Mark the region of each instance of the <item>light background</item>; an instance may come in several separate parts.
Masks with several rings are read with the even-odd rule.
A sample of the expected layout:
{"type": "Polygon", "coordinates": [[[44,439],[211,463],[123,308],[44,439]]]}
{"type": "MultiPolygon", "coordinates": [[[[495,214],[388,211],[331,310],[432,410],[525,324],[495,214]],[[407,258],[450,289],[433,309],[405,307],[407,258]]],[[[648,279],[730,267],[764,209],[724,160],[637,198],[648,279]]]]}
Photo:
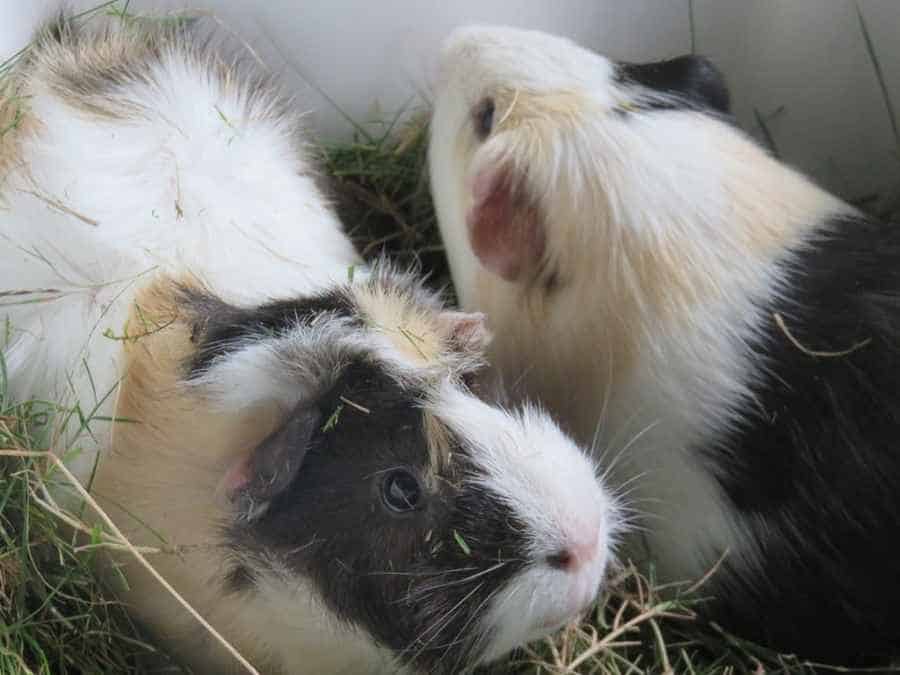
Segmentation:
{"type": "MultiPolygon", "coordinates": [[[[688,0],[331,0],[197,0],[189,6],[209,9],[262,56],[298,95],[299,105],[312,110],[310,119],[321,134],[333,138],[348,135],[350,126],[308,82],[313,82],[352,118],[388,117],[417,92],[427,97],[429,77],[440,40],[455,26],[471,23],[500,23],[561,33],[617,59],[650,61],[691,51],[691,13],[695,50],[709,56],[722,68],[731,86],[735,113],[745,129],[756,130],[755,110],[765,117],[782,108],[767,124],[783,157],[832,189],[850,198],[900,188],[900,162],[888,112],[861,31],[853,0],[694,0],[692,13],[688,0]]],[[[892,100],[900,107],[900,0],[859,0],[892,100]]],[[[22,29],[58,2],[54,0],[0,0],[0,46],[25,41],[22,29]]],[[[132,0],[133,9],[185,7],[185,2],[167,0],[132,0]]],[[[100,0],[76,0],[68,5],[78,8],[93,6],[100,0]]]]}

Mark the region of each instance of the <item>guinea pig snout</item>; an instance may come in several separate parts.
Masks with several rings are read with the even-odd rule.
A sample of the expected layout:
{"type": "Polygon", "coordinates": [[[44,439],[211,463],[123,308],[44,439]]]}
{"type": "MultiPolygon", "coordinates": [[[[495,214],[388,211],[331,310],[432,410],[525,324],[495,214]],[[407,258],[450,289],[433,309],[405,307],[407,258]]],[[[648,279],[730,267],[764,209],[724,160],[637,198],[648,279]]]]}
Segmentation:
{"type": "Polygon", "coordinates": [[[546,556],[546,562],[549,567],[563,573],[566,590],[566,613],[570,618],[583,611],[593,603],[600,588],[605,571],[608,557],[608,545],[607,536],[603,528],[596,526],[585,526],[570,530],[564,537],[562,546],[552,553],[546,556]]]}
{"type": "Polygon", "coordinates": [[[602,532],[596,528],[587,528],[575,535],[566,538],[562,546],[554,552],[546,556],[546,562],[550,567],[568,572],[576,573],[586,567],[594,567],[604,555],[604,551],[601,545],[602,532]]]}
{"type": "Polygon", "coordinates": [[[600,527],[582,527],[570,528],[561,539],[561,543],[555,552],[547,554],[544,559],[547,566],[558,573],[552,586],[556,589],[553,598],[548,600],[540,615],[537,624],[542,631],[552,631],[577,618],[593,604],[599,592],[605,571],[608,556],[606,535],[600,527]]]}

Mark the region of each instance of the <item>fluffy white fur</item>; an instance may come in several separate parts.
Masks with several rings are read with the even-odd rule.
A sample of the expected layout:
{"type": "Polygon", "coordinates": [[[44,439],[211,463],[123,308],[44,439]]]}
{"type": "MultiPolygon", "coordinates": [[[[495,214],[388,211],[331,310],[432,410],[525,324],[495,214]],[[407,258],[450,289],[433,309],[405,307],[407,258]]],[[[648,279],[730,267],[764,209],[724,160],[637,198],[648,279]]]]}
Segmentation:
{"type": "MultiPolygon", "coordinates": [[[[115,397],[109,395],[118,380],[120,341],[103,335],[123,336],[125,319],[135,290],[156,276],[193,274],[224,300],[241,304],[313,290],[346,275],[346,267],[357,262],[356,254],[316,187],[309,163],[296,147],[297,119],[272,112],[274,100],[264,97],[249,101],[242,90],[227,90],[205,65],[173,49],[142,84],[137,82],[116,96],[139,112],[125,119],[102,118],[78,109],[52,92],[38,70],[24,85],[29,117],[39,122],[39,133],[24,134],[16,163],[4,177],[2,186],[3,222],[0,255],[4,261],[4,288],[28,293],[20,299],[35,303],[7,303],[2,311],[13,332],[5,351],[13,396],[21,400],[37,395],[76,402],[89,411],[105,399],[98,415],[109,415],[115,397]]],[[[79,465],[83,472],[94,460],[87,452],[79,465]]],[[[109,429],[92,427],[92,433],[102,438],[109,429]]]]}
{"type": "Polygon", "coordinates": [[[783,168],[728,123],[688,110],[641,112],[637,104],[650,93],[615,80],[612,62],[563,38],[499,26],[458,29],[444,44],[431,129],[430,168],[436,206],[455,284],[464,308],[486,312],[495,337],[490,360],[514,392],[541,399],[579,441],[591,443],[619,484],[630,484],[635,504],[646,514],[651,548],[663,576],[676,579],[696,578],[726,549],[750,561],[754,558],[709,474],[696,465],[686,449],[727,428],[741,407],[753,405],[746,391],[752,369],[747,341],[765,318],[758,315],[757,302],[778,292],[781,271],[793,252],[816,235],[816,224],[849,208],[793,171],[783,168]],[[473,180],[484,168],[505,166],[540,212],[546,239],[543,264],[558,275],[555,289],[547,292],[541,278],[534,284],[505,281],[482,267],[469,242],[467,215],[473,204],[473,180]],[[495,101],[494,128],[484,143],[473,132],[472,110],[488,96],[495,101]]]}
{"type": "MultiPolygon", "coordinates": [[[[238,454],[264,438],[282,413],[308,392],[303,385],[326,377],[309,358],[327,342],[339,363],[340,349],[373,349],[402,378],[414,373],[431,378],[441,369],[421,361],[380,325],[354,336],[337,318],[315,329],[254,342],[218,361],[186,387],[178,380],[192,341],[166,322],[169,279],[201,285],[222,300],[242,306],[303,294],[344,281],[358,257],[315,184],[308,159],[297,143],[297,120],[283,111],[270,88],[250,94],[237,78],[221,78],[221,63],[181,48],[175,40],[141,78],[101,93],[102,111],[54,85],[53,57],[23,62],[14,76],[27,107],[15,144],[3,146],[0,223],[0,287],[5,292],[0,317],[11,329],[4,347],[12,397],[61,400],[102,417],[137,416],[141,426],[94,422],[76,443],[86,451],[74,461],[77,472],[85,479],[100,453],[97,485],[109,503],[127,505],[127,513],[112,512],[137,544],[157,545],[146,524],[164,532],[170,544],[201,544],[177,556],[160,556],[154,562],[191,603],[260,667],[294,673],[379,672],[396,668],[390,656],[362,633],[334,619],[302,580],[279,574],[266,575],[253,599],[223,594],[219,582],[225,566],[216,543],[223,512],[218,492],[223,475],[238,454]]],[[[442,363],[447,380],[430,404],[434,414],[477,449],[476,459],[488,466],[490,482],[532,529],[536,555],[545,547],[596,542],[596,556],[576,572],[526,571],[485,610],[484,628],[498,630],[486,652],[493,657],[579,612],[597,591],[617,525],[615,508],[596,480],[593,467],[546,416],[533,411],[515,415],[490,408],[454,384],[453,363],[442,363]]],[[[130,565],[130,601],[142,618],[208,672],[228,672],[234,665],[149,577],[130,565]]],[[[115,34],[96,33],[97,60],[115,34]]],[[[63,432],[60,448],[77,440],[63,432]]],[[[367,282],[360,277],[357,294],[364,296],[367,282]]]]}
{"type": "Polygon", "coordinates": [[[611,549],[621,531],[621,515],[612,497],[594,486],[595,467],[576,445],[564,437],[548,416],[529,406],[514,416],[446,386],[436,401],[431,403],[434,413],[473,448],[481,466],[486,469],[485,486],[505,499],[527,526],[532,556],[537,560],[553,555],[562,549],[589,550],[591,558],[576,574],[546,566],[532,566],[498,594],[487,607],[483,621],[486,628],[497,632],[489,651],[489,658],[498,657],[521,642],[524,634],[531,640],[561,625],[592,603],[610,561],[611,549]]]}

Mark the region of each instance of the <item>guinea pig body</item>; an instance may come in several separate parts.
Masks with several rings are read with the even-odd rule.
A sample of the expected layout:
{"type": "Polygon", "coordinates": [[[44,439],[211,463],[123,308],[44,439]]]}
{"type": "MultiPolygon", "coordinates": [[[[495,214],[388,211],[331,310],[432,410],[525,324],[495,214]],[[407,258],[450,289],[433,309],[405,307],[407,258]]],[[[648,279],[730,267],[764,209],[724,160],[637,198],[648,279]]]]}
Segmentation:
{"type": "MultiPolygon", "coordinates": [[[[365,269],[317,187],[296,118],[268,79],[224,60],[177,22],[101,19],[87,25],[65,17],[42,29],[7,79],[0,120],[16,120],[0,141],[3,304],[0,317],[8,328],[2,351],[13,398],[54,400],[84,411],[89,429],[55,428],[56,449],[78,448],[71,466],[134,544],[161,549],[150,560],[195,609],[263,673],[453,672],[494,658],[574,617],[594,600],[618,525],[615,503],[595,478],[593,463],[538,410],[504,411],[481,402],[464,383],[482,363],[486,336],[480,316],[448,311],[412,277],[384,265],[365,269]]],[[[140,566],[120,556],[129,584],[125,600],[166,644],[201,672],[241,672],[233,660],[140,566]]]]}
{"type": "Polygon", "coordinates": [[[872,221],[767,154],[727,120],[727,89],[711,64],[695,56],[647,65],[617,64],[561,38],[507,28],[470,28],[454,33],[444,48],[431,132],[430,165],[434,197],[457,291],[465,309],[485,312],[496,334],[489,357],[512,394],[541,400],[575,438],[593,445],[617,484],[628,484],[645,514],[650,554],[665,580],[698,578],[726,556],[707,589],[718,598],[708,612],[731,629],[804,657],[855,664],[885,658],[897,650],[900,625],[891,608],[900,598],[900,581],[893,562],[900,530],[900,454],[893,445],[900,426],[897,338],[900,334],[900,238],[895,227],[872,221]]]}

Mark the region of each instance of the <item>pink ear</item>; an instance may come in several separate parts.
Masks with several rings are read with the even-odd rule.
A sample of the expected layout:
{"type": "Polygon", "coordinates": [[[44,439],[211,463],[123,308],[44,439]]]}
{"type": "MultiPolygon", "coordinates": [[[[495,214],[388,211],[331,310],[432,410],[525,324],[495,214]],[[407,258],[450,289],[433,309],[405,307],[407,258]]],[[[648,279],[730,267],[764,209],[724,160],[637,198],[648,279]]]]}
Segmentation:
{"type": "Polygon", "coordinates": [[[481,313],[469,313],[454,311],[444,311],[439,316],[442,327],[451,342],[456,348],[471,352],[484,352],[491,341],[493,336],[486,326],[486,316],[481,313]]]}
{"type": "Polygon", "coordinates": [[[220,484],[220,488],[230,500],[241,491],[247,488],[252,479],[252,465],[251,458],[249,456],[239,458],[229,468],[220,484]]]}
{"type": "Polygon", "coordinates": [[[484,169],[476,175],[472,185],[473,205],[467,216],[470,243],[474,252],[485,268],[509,281],[516,281],[538,264],[545,248],[545,234],[538,209],[519,186],[514,182],[512,172],[507,166],[484,169]]]}
{"type": "Polygon", "coordinates": [[[228,469],[219,486],[241,517],[251,520],[264,512],[269,502],[280,493],[287,489],[300,470],[314,432],[321,424],[321,411],[302,401],[290,414],[283,426],[273,432],[246,456],[240,458],[228,469]]]}

